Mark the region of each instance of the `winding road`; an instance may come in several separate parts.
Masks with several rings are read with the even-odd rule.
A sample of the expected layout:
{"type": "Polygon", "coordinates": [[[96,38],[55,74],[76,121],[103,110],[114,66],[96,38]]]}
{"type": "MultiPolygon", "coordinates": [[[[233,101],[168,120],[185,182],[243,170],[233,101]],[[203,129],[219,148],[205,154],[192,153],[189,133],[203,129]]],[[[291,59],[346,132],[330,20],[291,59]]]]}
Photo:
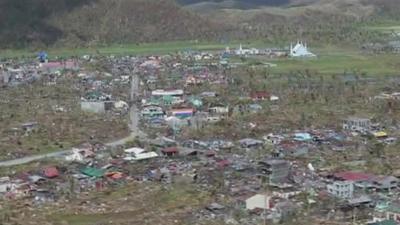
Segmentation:
{"type": "MultiPolygon", "coordinates": [[[[129,136],[116,141],[104,144],[108,147],[114,147],[122,145],[136,137],[140,137],[140,138],[144,139],[148,136],[140,130],[139,125],[139,111],[138,106],[134,103],[137,101],[132,101],[133,103],[129,111],[129,127],[131,131],[129,136]]],[[[8,167],[20,165],[48,158],[53,158],[62,157],[70,154],[74,151],[71,149],[67,150],[63,150],[50,153],[36,155],[10,160],[0,162],[0,167],[8,167]]],[[[133,83],[131,90],[131,96],[136,99],[136,96],[139,92],[139,88],[137,84],[138,82],[138,77],[133,74],[133,83]]]]}

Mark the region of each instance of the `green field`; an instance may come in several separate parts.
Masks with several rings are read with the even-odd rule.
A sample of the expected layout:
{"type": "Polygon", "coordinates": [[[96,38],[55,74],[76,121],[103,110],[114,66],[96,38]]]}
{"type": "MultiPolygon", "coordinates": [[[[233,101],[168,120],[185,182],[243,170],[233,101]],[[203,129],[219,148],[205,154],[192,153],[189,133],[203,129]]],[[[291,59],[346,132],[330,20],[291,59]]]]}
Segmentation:
{"type": "MultiPolygon", "coordinates": [[[[133,54],[131,55],[141,54],[170,53],[179,51],[190,50],[213,50],[224,49],[225,45],[221,44],[213,43],[200,43],[193,41],[184,41],[180,42],[170,42],[160,43],[142,44],[138,45],[134,44],[114,45],[104,47],[72,48],[57,48],[45,49],[48,53],[51,58],[57,57],[61,57],[76,56],[101,54],[108,55],[126,55],[133,54]]],[[[24,49],[22,50],[0,50],[0,58],[27,57],[34,57],[41,49],[29,50],[24,49]]]]}
{"type": "Polygon", "coordinates": [[[400,56],[388,54],[376,56],[377,55],[338,55],[321,52],[317,58],[313,59],[296,59],[274,60],[270,61],[278,66],[272,69],[272,71],[280,73],[310,70],[314,72],[325,74],[342,74],[345,72],[352,72],[361,73],[369,75],[395,75],[399,74],[400,68],[400,56]]]}
{"type": "Polygon", "coordinates": [[[270,71],[274,73],[288,73],[309,71],[313,74],[319,73],[320,74],[343,74],[344,72],[371,75],[395,75],[400,74],[400,55],[394,54],[370,54],[364,53],[353,47],[336,47],[330,46],[328,47],[321,47],[311,48],[311,51],[318,56],[314,58],[300,58],[296,59],[292,58],[281,58],[253,57],[249,58],[246,60],[249,64],[260,63],[271,63],[276,65],[275,67],[271,67],[270,71]]]}
{"type": "MultiPolygon", "coordinates": [[[[311,46],[311,51],[319,56],[312,59],[287,59],[289,58],[274,59],[259,57],[255,58],[251,57],[245,60],[249,62],[272,63],[278,65],[270,70],[276,73],[284,73],[309,70],[315,73],[328,74],[342,74],[344,71],[361,73],[369,75],[397,75],[400,69],[400,55],[392,54],[382,54],[376,55],[363,53],[355,46],[343,46],[339,47],[335,46],[311,46]]],[[[237,48],[240,42],[236,41],[228,44],[186,41],[180,42],[173,42],[146,44],[134,45],[135,44],[121,45],[116,45],[104,47],[90,48],[59,48],[47,49],[51,58],[57,57],[79,56],[88,54],[93,55],[129,55],[175,53],[175,52],[189,50],[199,50],[222,51],[228,45],[233,49],[237,48]]],[[[37,51],[29,50],[5,50],[0,52],[0,58],[19,57],[34,57],[37,51]]],[[[251,41],[243,42],[243,47],[253,47],[264,48],[277,46],[282,48],[282,44],[276,45],[263,43],[263,41],[251,41]]],[[[234,57],[231,61],[235,61],[234,57]]]]}

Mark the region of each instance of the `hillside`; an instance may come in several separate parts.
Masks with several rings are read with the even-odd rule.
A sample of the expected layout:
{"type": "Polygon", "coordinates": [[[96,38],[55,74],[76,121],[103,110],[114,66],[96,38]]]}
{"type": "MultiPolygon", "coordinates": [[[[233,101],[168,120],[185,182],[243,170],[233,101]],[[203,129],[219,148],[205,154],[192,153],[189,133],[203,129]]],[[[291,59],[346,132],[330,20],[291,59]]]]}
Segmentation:
{"type": "Polygon", "coordinates": [[[156,42],[178,40],[205,40],[262,39],[272,41],[286,41],[301,38],[317,42],[321,41],[328,42],[356,41],[360,42],[373,38],[373,34],[355,29],[354,24],[378,20],[382,18],[397,18],[400,7],[396,0],[218,0],[159,0],[155,1],[141,0],[0,0],[0,48],[19,47],[67,46],[98,45],[114,43],[133,43],[156,42]]]}
{"type": "Polygon", "coordinates": [[[174,40],[216,38],[216,29],[221,30],[224,26],[215,22],[211,22],[179,6],[172,0],[161,0],[155,1],[139,0],[36,0],[2,0],[0,4],[0,47],[18,47],[52,45],[83,45],[126,42],[133,43],[174,40]]]}
{"type": "Polygon", "coordinates": [[[227,0],[223,1],[197,1],[191,4],[185,4],[184,7],[194,11],[203,16],[215,21],[219,21],[227,25],[234,26],[241,31],[239,35],[233,33],[233,37],[246,39],[255,37],[274,42],[279,41],[284,41],[299,39],[305,39],[311,42],[326,43],[362,43],[366,41],[382,38],[378,34],[359,29],[359,24],[366,24],[374,21],[388,18],[393,19],[400,10],[396,0],[314,0],[262,1],[227,0]]]}
{"type": "Polygon", "coordinates": [[[156,42],[168,40],[198,39],[215,38],[217,34],[213,31],[222,26],[202,18],[194,13],[183,9],[170,0],[149,1],[147,0],[99,0],[94,4],[86,5],[69,13],[53,16],[51,20],[52,25],[64,31],[63,41],[68,42],[101,44],[104,43],[120,43],[127,42],[131,43],[150,42],[156,42]]]}

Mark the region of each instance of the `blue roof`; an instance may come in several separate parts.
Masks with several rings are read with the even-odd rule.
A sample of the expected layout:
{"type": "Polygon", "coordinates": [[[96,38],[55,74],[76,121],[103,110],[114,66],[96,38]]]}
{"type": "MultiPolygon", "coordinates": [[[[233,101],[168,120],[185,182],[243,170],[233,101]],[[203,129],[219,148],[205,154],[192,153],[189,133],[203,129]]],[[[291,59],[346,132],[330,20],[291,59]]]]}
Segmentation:
{"type": "Polygon", "coordinates": [[[312,140],[312,136],[308,133],[296,133],[294,139],[294,140],[301,141],[305,141],[312,140]]]}

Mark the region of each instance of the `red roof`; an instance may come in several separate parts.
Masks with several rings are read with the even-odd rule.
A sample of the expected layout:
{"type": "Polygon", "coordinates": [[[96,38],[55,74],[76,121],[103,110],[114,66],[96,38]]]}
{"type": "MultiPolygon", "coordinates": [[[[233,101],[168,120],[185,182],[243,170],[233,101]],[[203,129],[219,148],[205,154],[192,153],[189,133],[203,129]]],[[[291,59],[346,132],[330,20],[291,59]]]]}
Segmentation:
{"type": "Polygon", "coordinates": [[[57,168],[55,167],[47,167],[49,168],[45,168],[43,172],[45,177],[48,178],[54,178],[59,176],[59,172],[57,168]]]}
{"type": "Polygon", "coordinates": [[[270,97],[270,93],[269,93],[265,91],[254,91],[256,92],[252,92],[250,95],[251,98],[254,99],[265,99],[270,97]]]}
{"type": "Polygon", "coordinates": [[[374,176],[375,175],[359,172],[346,171],[346,172],[335,173],[334,176],[337,180],[338,179],[346,181],[364,181],[372,179],[374,176]]]}
{"type": "Polygon", "coordinates": [[[218,161],[217,164],[218,167],[222,168],[226,167],[230,165],[230,161],[228,160],[220,160],[222,161],[218,161]]]}
{"type": "Polygon", "coordinates": [[[178,151],[179,151],[177,147],[168,147],[170,148],[166,148],[161,151],[164,153],[178,153],[178,151]]]}

